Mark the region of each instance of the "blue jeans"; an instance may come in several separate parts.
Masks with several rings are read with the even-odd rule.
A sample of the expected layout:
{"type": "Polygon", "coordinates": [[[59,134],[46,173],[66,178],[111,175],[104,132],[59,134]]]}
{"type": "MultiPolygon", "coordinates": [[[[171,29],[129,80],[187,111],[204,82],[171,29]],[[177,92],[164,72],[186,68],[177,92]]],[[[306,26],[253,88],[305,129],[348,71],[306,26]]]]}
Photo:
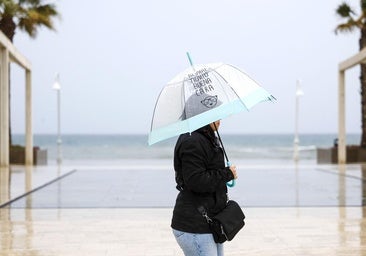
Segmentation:
{"type": "Polygon", "coordinates": [[[216,243],[213,238],[213,235],[209,233],[205,234],[197,234],[185,232],[180,231],[173,229],[173,233],[179,245],[183,251],[185,256],[224,256],[223,245],[224,244],[216,243]]]}

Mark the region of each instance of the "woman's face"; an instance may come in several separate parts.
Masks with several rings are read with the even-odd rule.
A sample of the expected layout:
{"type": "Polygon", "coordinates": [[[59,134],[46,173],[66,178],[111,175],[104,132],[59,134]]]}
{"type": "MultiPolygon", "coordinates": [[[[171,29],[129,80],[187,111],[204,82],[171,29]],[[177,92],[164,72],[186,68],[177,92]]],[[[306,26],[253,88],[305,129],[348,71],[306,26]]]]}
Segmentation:
{"type": "Polygon", "coordinates": [[[220,120],[217,121],[216,121],[212,123],[210,123],[210,126],[213,131],[216,131],[216,127],[218,131],[220,124],[220,120]]]}

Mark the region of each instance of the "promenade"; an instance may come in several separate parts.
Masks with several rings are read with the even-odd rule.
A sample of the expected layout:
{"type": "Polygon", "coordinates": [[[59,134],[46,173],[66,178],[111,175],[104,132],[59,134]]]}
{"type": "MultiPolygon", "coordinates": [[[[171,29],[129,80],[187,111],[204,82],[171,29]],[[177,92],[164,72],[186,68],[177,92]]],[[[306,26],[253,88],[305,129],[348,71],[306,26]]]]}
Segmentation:
{"type": "MultiPolygon", "coordinates": [[[[12,166],[10,172],[6,169],[0,169],[0,220],[0,255],[27,255],[32,256],[51,255],[183,255],[171,234],[170,223],[172,208],[176,194],[174,187],[174,174],[169,166],[137,166],[62,166],[30,167],[12,166]]],[[[366,210],[363,206],[366,195],[366,170],[360,165],[348,165],[343,168],[335,165],[302,165],[264,166],[254,165],[241,167],[236,187],[229,191],[230,197],[240,203],[246,215],[246,224],[234,240],[225,244],[225,255],[366,255],[366,210]]]]}

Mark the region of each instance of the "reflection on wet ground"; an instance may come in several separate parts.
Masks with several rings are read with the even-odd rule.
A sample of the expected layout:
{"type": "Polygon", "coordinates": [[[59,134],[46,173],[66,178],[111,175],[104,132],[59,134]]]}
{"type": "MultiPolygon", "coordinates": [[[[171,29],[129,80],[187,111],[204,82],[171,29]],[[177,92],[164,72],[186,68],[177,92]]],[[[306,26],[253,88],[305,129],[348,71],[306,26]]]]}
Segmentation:
{"type": "MultiPolygon", "coordinates": [[[[5,206],[0,209],[0,255],[183,255],[171,234],[170,225],[171,213],[176,194],[174,187],[174,174],[169,165],[156,167],[144,166],[129,168],[125,166],[105,167],[82,167],[78,168],[58,167],[14,167],[0,170],[0,204],[5,206]],[[13,199],[17,199],[8,204],[13,199]]],[[[226,244],[226,255],[366,255],[366,207],[363,207],[366,194],[365,190],[366,168],[360,165],[334,166],[289,166],[249,166],[242,168],[236,187],[229,191],[231,197],[242,205],[247,217],[246,226],[233,241],[226,244]]]]}
{"type": "MultiPolygon", "coordinates": [[[[140,207],[154,208],[159,207],[173,207],[177,193],[174,182],[174,174],[168,166],[153,170],[142,167],[132,171],[115,168],[109,169],[90,169],[86,168],[66,173],[59,179],[54,178],[50,184],[12,203],[11,208],[114,208],[127,207],[131,208],[140,207]]],[[[267,207],[352,206],[363,206],[366,186],[364,186],[366,176],[362,168],[349,166],[346,171],[333,166],[326,168],[321,166],[311,167],[277,166],[279,167],[249,167],[240,172],[240,177],[237,182],[235,188],[229,190],[230,197],[240,203],[244,207],[267,207]]],[[[31,187],[27,181],[26,186],[31,187]]]]}
{"type": "Polygon", "coordinates": [[[53,182],[58,180],[67,175],[75,171],[71,168],[59,166],[43,166],[39,167],[27,166],[12,166],[8,168],[0,168],[0,207],[1,207],[9,203],[9,201],[15,200],[22,197],[27,194],[33,191],[38,190],[45,187],[53,182]]]}

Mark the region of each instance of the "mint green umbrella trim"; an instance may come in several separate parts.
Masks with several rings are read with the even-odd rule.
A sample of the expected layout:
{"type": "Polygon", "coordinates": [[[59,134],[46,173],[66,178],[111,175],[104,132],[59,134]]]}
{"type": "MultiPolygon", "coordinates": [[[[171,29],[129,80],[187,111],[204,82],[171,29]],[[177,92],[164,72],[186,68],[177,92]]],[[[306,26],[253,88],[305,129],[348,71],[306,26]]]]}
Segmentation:
{"type": "Polygon", "coordinates": [[[150,146],[151,145],[162,140],[170,138],[187,132],[191,132],[210,123],[246,109],[246,108],[240,100],[237,100],[230,103],[222,105],[218,107],[198,115],[193,117],[186,120],[182,120],[164,127],[159,128],[154,130],[150,133],[148,142],[150,146]]]}
{"type": "Polygon", "coordinates": [[[242,100],[249,111],[252,107],[260,102],[265,101],[272,100],[273,98],[273,96],[266,91],[266,90],[262,88],[259,88],[254,91],[250,93],[250,94],[242,98],[242,100]]]}
{"type": "Polygon", "coordinates": [[[249,109],[258,103],[263,101],[270,100],[272,96],[265,90],[261,88],[259,88],[247,96],[225,104],[205,112],[193,117],[186,120],[181,120],[175,123],[159,128],[154,129],[149,135],[148,144],[151,145],[160,141],[185,133],[193,131],[217,120],[219,120],[236,113],[249,109]]]}

